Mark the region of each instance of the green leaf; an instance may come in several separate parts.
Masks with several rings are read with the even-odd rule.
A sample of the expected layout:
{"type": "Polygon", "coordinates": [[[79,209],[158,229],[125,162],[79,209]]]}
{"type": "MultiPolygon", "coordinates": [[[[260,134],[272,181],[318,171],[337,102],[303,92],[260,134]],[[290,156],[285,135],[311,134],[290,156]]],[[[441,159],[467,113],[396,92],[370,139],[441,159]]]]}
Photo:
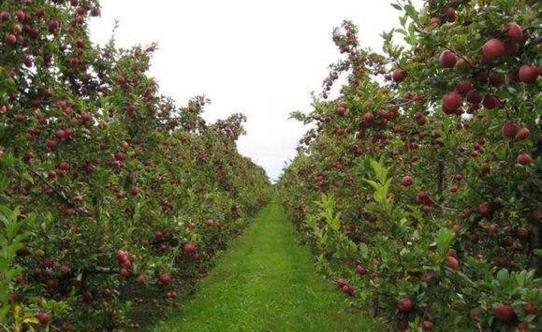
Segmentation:
{"type": "Polygon", "coordinates": [[[437,250],[440,256],[445,256],[450,248],[451,243],[455,235],[450,229],[445,228],[441,228],[438,233],[437,236],[436,242],[437,246],[437,250]]]}
{"type": "Polygon", "coordinates": [[[368,246],[364,243],[362,243],[359,245],[360,253],[363,259],[367,259],[369,256],[369,250],[368,246]]]}

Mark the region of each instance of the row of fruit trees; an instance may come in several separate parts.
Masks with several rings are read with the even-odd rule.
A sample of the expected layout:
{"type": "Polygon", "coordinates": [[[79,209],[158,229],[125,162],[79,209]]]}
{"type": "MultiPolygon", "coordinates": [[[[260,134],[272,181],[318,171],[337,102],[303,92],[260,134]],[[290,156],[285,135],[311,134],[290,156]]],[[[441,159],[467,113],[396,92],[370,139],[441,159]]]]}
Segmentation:
{"type": "Polygon", "coordinates": [[[399,27],[384,35],[384,53],[377,53],[359,46],[356,27],[348,21],[334,31],[333,39],[345,58],[332,66],[321,98],[315,99],[311,114],[294,114],[295,118],[314,125],[301,142],[298,156],[286,170],[279,184],[282,200],[289,209],[298,227],[317,255],[320,269],[335,280],[339,289],[350,297],[353,304],[390,323],[399,330],[486,331],[542,330],[542,268],[542,122],[542,2],[530,0],[427,0],[419,11],[409,0],[400,0],[392,5],[401,12],[399,27]],[[332,86],[342,76],[349,80],[335,100],[328,100],[332,86]],[[402,37],[408,47],[395,45],[393,37],[402,37]]]}
{"type": "Polygon", "coordinates": [[[212,124],[207,123],[200,117],[207,99],[198,97],[182,108],[158,93],[155,81],[146,74],[154,46],[120,49],[112,42],[101,48],[90,43],[87,24],[90,17],[99,15],[99,3],[94,0],[2,0],[0,7],[0,326],[9,331],[37,330],[100,331],[136,327],[161,313],[163,305],[174,304],[178,292],[187,290],[208,267],[210,258],[238,233],[251,215],[268,199],[270,185],[263,170],[237,152],[235,142],[243,132],[244,116],[238,114],[212,124]]]}

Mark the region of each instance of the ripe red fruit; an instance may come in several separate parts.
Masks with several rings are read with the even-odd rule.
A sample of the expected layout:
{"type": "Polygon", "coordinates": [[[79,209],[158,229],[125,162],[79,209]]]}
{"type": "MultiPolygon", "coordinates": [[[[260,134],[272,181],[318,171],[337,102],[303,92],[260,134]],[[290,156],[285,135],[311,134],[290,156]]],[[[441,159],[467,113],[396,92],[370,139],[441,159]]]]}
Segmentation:
{"type": "Polygon", "coordinates": [[[24,11],[20,10],[19,10],[15,12],[15,15],[18,21],[22,21],[21,22],[26,20],[27,16],[27,15],[24,11]]]}
{"type": "Polygon", "coordinates": [[[484,59],[488,61],[492,61],[497,59],[505,54],[505,47],[504,43],[500,40],[496,38],[492,38],[485,43],[482,48],[483,56],[484,59]]]}
{"type": "Polygon", "coordinates": [[[394,70],[392,74],[392,80],[395,82],[399,83],[405,80],[407,76],[407,72],[404,70],[399,68],[399,69],[394,70]]]}
{"type": "Polygon", "coordinates": [[[400,320],[397,322],[397,326],[400,331],[407,331],[408,329],[408,325],[409,325],[408,321],[404,320],[400,320]]]}
{"type": "Polygon", "coordinates": [[[456,85],[456,91],[463,95],[465,95],[471,91],[474,87],[472,82],[471,81],[471,80],[470,80],[467,79],[459,81],[456,85]]]}
{"type": "Polygon", "coordinates": [[[524,166],[529,165],[532,161],[532,157],[527,153],[522,153],[517,156],[516,161],[519,164],[524,166]]]}
{"type": "Polygon", "coordinates": [[[519,128],[518,127],[514,122],[511,121],[507,121],[503,126],[501,130],[502,135],[507,138],[515,138],[517,134],[519,128]]]}
{"type": "Polygon", "coordinates": [[[169,284],[171,281],[171,276],[167,273],[161,273],[159,277],[160,282],[165,285],[169,284]]]}
{"type": "Polygon", "coordinates": [[[450,114],[454,113],[459,109],[461,105],[463,100],[462,96],[458,93],[454,91],[455,92],[450,92],[444,95],[442,101],[442,105],[443,109],[446,114],[450,114]]]}
{"type": "Polygon", "coordinates": [[[4,42],[7,44],[15,44],[17,41],[17,37],[13,34],[7,34],[4,38],[4,42]]]}
{"type": "Polygon", "coordinates": [[[114,159],[118,161],[124,161],[126,159],[126,155],[122,152],[116,152],[114,155],[114,159]]]}
{"type": "Polygon", "coordinates": [[[345,285],[343,285],[342,288],[343,293],[344,293],[349,296],[351,296],[353,295],[355,291],[353,287],[351,285],[347,284],[345,285]]]}
{"type": "Polygon", "coordinates": [[[518,75],[519,80],[522,82],[531,82],[536,80],[538,76],[538,71],[536,67],[532,65],[522,65],[519,70],[518,75]]]}
{"type": "Polygon", "coordinates": [[[420,192],[418,192],[416,196],[416,202],[425,206],[429,206],[431,203],[431,201],[429,197],[426,192],[422,191],[420,192]]]}
{"type": "Polygon", "coordinates": [[[477,90],[472,89],[474,90],[469,91],[466,96],[468,102],[472,104],[477,104],[481,103],[483,99],[483,95],[477,90]]]}
{"type": "Polygon", "coordinates": [[[426,120],[425,116],[421,112],[417,112],[415,115],[415,119],[417,124],[421,126],[425,125],[427,121],[426,120]]]}
{"type": "Polygon", "coordinates": [[[533,315],[537,313],[537,309],[536,309],[535,305],[529,302],[527,303],[525,303],[523,307],[525,314],[529,315],[533,315]]]}
{"type": "Polygon", "coordinates": [[[102,291],[102,295],[104,299],[108,299],[111,298],[112,294],[112,290],[109,288],[104,288],[102,291]]]}
{"type": "Polygon", "coordinates": [[[367,273],[367,269],[361,264],[358,264],[356,267],[356,273],[361,276],[365,275],[367,273]]]}
{"type": "Polygon", "coordinates": [[[364,113],[362,118],[364,123],[366,124],[370,124],[374,119],[374,115],[372,113],[368,112],[364,113]]]}
{"type": "Polygon", "coordinates": [[[530,132],[528,128],[522,128],[517,132],[516,139],[520,140],[524,140],[528,138],[530,136],[530,132]]]}
{"type": "Polygon", "coordinates": [[[489,80],[490,84],[496,87],[498,87],[504,84],[505,80],[504,76],[500,74],[496,73],[491,73],[489,76],[489,80]]]}
{"type": "Polygon", "coordinates": [[[128,278],[130,275],[130,271],[126,268],[122,267],[119,271],[119,273],[120,277],[124,278],[128,278]]]}
{"type": "Polygon", "coordinates": [[[122,263],[130,260],[129,256],[127,252],[123,250],[118,250],[116,253],[116,257],[118,261],[118,262],[122,264],[122,263]]]}
{"type": "Polygon", "coordinates": [[[139,188],[136,186],[131,186],[128,191],[132,196],[136,196],[139,192],[139,188]]]}
{"type": "Polygon", "coordinates": [[[91,113],[87,112],[83,112],[85,113],[81,114],[81,120],[84,122],[88,122],[92,121],[93,118],[91,113]]]}
{"type": "Polygon", "coordinates": [[[445,13],[447,18],[447,21],[451,23],[456,21],[456,12],[454,8],[450,7],[446,7],[445,9],[445,13]]]}
{"type": "Polygon", "coordinates": [[[36,317],[40,324],[45,325],[49,323],[51,319],[51,318],[50,314],[46,312],[38,312],[36,315],[36,317]]]}
{"type": "Polygon", "coordinates": [[[10,17],[11,16],[9,12],[5,11],[1,11],[3,12],[0,12],[0,22],[7,21],[10,17]]]}
{"type": "Polygon", "coordinates": [[[67,161],[63,161],[59,163],[58,168],[59,169],[64,171],[68,171],[69,169],[69,163],[67,161]]]}
{"type": "Polygon", "coordinates": [[[403,298],[401,298],[397,303],[397,307],[400,312],[405,313],[412,311],[413,307],[413,303],[411,299],[407,297],[403,298]]]}
{"type": "Polygon", "coordinates": [[[54,140],[48,140],[46,144],[47,148],[50,150],[54,150],[58,145],[58,141],[54,140]]]}
{"type": "Polygon", "coordinates": [[[483,100],[483,106],[488,109],[495,109],[501,106],[501,103],[498,97],[493,95],[486,95],[483,100]]]}
{"type": "Polygon", "coordinates": [[[503,322],[508,322],[515,318],[516,315],[513,309],[510,305],[506,304],[500,304],[495,308],[494,312],[495,318],[503,322]]]}
{"type": "Polygon", "coordinates": [[[335,110],[335,113],[340,116],[345,116],[348,112],[347,104],[343,102],[340,102],[337,106],[335,110]]]}
{"type": "Polygon", "coordinates": [[[406,187],[411,186],[413,184],[413,180],[411,176],[404,176],[401,181],[401,185],[405,186],[406,187]]]}
{"type": "Polygon", "coordinates": [[[60,129],[55,132],[55,136],[60,139],[67,139],[69,137],[68,133],[64,130],[62,129],[60,129]]]}
{"type": "Polygon", "coordinates": [[[184,253],[187,254],[192,254],[196,252],[196,246],[195,244],[191,242],[188,242],[184,244],[184,253]]]}
{"type": "Polygon", "coordinates": [[[433,330],[433,323],[431,321],[425,320],[421,323],[421,325],[422,329],[426,331],[430,331],[433,330]]]}
{"type": "Polygon", "coordinates": [[[48,178],[51,179],[52,179],[56,178],[57,174],[54,170],[49,170],[47,174],[48,174],[48,178]]]}
{"type": "Polygon", "coordinates": [[[523,41],[524,37],[524,35],[523,30],[521,26],[514,22],[510,22],[506,24],[505,29],[507,37],[514,41],[518,42],[523,41]]]}
{"type": "Polygon", "coordinates": [[[57,20],[52,19],[48,21],[48,29],[50,33],[55,33],[58,29],[60,25],[59,21],[57,20]]]}
{"type": "Polygon", "coordinates": [[[459,262],[455,257],[451,256],[447,256],[446,259],[446,266],[447,266],[452,269],[456,271],[459,266],[459,262]]]}
{"type": "Polygon", "coordinates": [[[488,202],[482,202],[484,203],[480,203],[479,208],[479,213],[480,213],[482,217],[486,217],[490,215],[491,211],[490,206],[488,202]]]}
{"type": "Polygon", "coordinates": [[[440,54],[439,61],[440,63],[443,68],[453,68],[456,64],[458,59],[455,53],[449,50],[445,50],[440,54]]]}

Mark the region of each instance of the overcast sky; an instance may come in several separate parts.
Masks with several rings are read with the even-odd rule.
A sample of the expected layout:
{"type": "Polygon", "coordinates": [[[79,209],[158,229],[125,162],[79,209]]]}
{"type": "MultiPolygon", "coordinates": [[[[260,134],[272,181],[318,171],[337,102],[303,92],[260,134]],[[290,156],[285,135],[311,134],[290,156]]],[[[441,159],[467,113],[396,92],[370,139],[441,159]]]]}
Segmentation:
{"type": "Polygon", "coordinates": [[[310,111],[311,91],[320,92],[322,80],[328,75],[328,65],[338,59],[339,54],[331,39],[332,28],[349,18],[359,25],[361,44],[381,51],[380,33],[397,25],[399,12],[392,8],[389,0],[274,0],[270,1],[238,0],[102,0],[102,17],[91,21],[92,38],[95,42],[104,43],[111,37],[114,20],[118,18],[120,26],[115,35],[119,46],[127,47],[139,44],[146,45],[156,41],[159,47],[152,62],[151,75],[158,79],[161,93],[173,97],[181,106],[192,96],[204,94],[212,100],[212,105],[208,106],[204,118],[212,121],[240,111],[248,116],[247,135],[241,138],[238,144],[240,152],[265,168],[271,179],[277,179],[286,162],[296,155],[295,149],[305,130],[302,125],[294,120],[288,120],[289,113],[295,110],[310,111]]]}

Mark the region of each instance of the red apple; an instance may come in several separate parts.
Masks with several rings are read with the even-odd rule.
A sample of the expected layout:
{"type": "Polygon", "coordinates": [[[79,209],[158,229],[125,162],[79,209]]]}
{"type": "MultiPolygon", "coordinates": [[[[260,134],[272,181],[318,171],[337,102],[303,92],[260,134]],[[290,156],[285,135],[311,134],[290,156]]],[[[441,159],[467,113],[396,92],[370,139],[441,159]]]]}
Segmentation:
{"type": "Polygon", "coordinates": [[[369,124],[374,120],[374,117],[373,113],[369,112],[365,112],[362,117],[364,124],[368,125],[369,124]]]}
{"type": "Polygon", "coordinates": [[[474,90],[469,91],[466,96],[468,102],[472,104],[477,104],[481,103],[483,99],[483,95],[477,90],[472,89],[474,90]]]}
{"type": "Polygon", "coordinates": [[[401,331],[407,331],[409,327],[408,326],[409,324],[407,320],[400,320],[398,321],[397,322],[397,328],[401,331]]]}
{"type": "Polygon", "coordinates": [[[536,80],[538,76],[538,71],[536,67],[532,65],[522,65],[519,70],[518,75],[519,80],[522,82],[532,82],[536,80]]]}
{"type": "Polygon", "coordinates": [[[520,42],[524,40],[524,35],[523,30],[521,26],[514,22],[510,22],[506,24],[505,29],[507,37],[512,40],[516,42],[520,42]]]}
{"type": "Polygon", "coordinates": [[[456,64],[458,59],[455,53],[449,50],[445,50],[440,54],[439,61],[440,63],[443,68],[453,68],[456,64]]]}
{"type": "Polygon", "coordinates": [[[483,202],[479,204],[479,212],[482,217],[486,217],[490,215],[491,211],[490,206],[488,202],[483,202]]]}
{"type": "Polygon", "coordinates": [[[535,315],[537,313],[537,309],[536,309],[535,305],[529,302],[527,303],[525,303],[523,307],[525,314],[530,315],[535,315]]]}
{"type": "Polygon", "coordinates": [[[45,325],[49,323],[51,319],[51,315],[47,312],[38,312],[36,315],[36,317],[40,324],[45,325]]]}
{"type": "Polygon", "coordinates": [[[459,266],[459,262],[455,257],[451,256],[447,256],[446,259],[446,266],[447,266],[452,269],[456,271],[459,266]]]}
{"type": "Polygon", "coordinates": [[[57,20],[52,19],[48,21],[48,29],[50,33],[55,33],[58,29],[60,25],[59,21],[57,20]]]}
{"type": "Polygon", "coordinates": [[[58,166],[58,170],[59,169],[63,171],[68,171],[69,169],[69,163],[66,161],[61,161],[58,166]]]}
{"type": "Polygon", "coordinates": [[[483,106],[488,109],[495,109],[501,106],[501,103],[498,97],[493,95],[486,95],[483,100],[483,106]]]}
{"type": "Polygon", "coordinates": [[[494,311],[495,318],[503,322],[508,322],[515,318],[517,316],[516,315],[513,309],[510,305],[506,304],[498,304],[494,311]]]}
{"type": "Polygon", "coordinates": [[[169,284],[171,281],[171,276],[167,273],[161,273],[159,277],[160,282],[165,285],[169,284]]]}
{"type": "Polygon", "coordinates": [[[404,176],[401,181],[401,185],[405,186],[406,187],[411,186],[413,184],[413,180],[411,176],[404,176]]]}
{"type": "Polygon", "coordinates": [[[488,61],[492,61],[497,59],[505,54],[505,47],[504,43],[500,40],[496,38],[492,38],[485,43],[482,48],[483,56],[484,59],[488,61]]]}
{"type": "Polygon", "coordinates": [[[518,132],[518,127],[514,122],[510,121],[507,121],[503,126],[501,130],[502,135],[507,138],[511,138],[509,139],[515,138],[518,132]]]}
{"type": "Polygon", "coordinates": [[[442,105],[443,109],[446,114],[452,114],[456,112],[461,106],[463,99],[463,97],[458,93],[454,91],[455,92],[450,92],[444,95],[442,101],[442,105]]]}
{"type": "Polygon", "coordinates": [[[532,161],[532,157],[527,153],[522,153],[517,156],[516,161],[519,164],[524,166],[529,165],[532,161]]]}
{"type": "Polygon", "coordinates": [[[459,81],[456,85],[456,91],[463,95],[467,95],[474,87],[472,81],[467,79],[459,81]]]}
{"type": "Polygon", "coordinates": [[[184,244],[184,248],[183,249],[185,254],[192,254],[196,252],[196,246],[195,244],[191,242],[188,242],[184,244]]]}
{"type": "Polygon", "coordinates": [[[17,37],[15,35],[10,33],[11,34],[7,34],[4,38],[4,42],[7,44],[15,44],[17,41],[17,37]]]}
{"type": "Polygon", "coordinates": [[[404,70],[399,68],[393,71],[392,76],[393,81],[399,83],[405,80],[407,76],[407,72],[404,70]]]}
{"type": "Polygon", "coordinates": [[[356,267],[356,273],[361,276],[365,275],[367,273],[367,269],[362,264],[358,264],[356,267]]]}
{"type": "Polygon", "coordinates": [[[530,132],[528,128],[522,128],[517,132],[516,139],[520,140],[524,140],[528,138],[530,136],[530,132]]]}
{"type": "Polygon", "coordinates": [[[405,313],[412,311],[414,305],[411,299],[407,297],[403,298],[401,298],[397,303],[397,307],[400,312],[405,313]]]}
{"type": "Polygon", "coordinates": [[[345,285],[343,285],[341,289],[342,289],[343,293],[344,293],[349,296],[353,296],[353,295],[355,291],[353,287],[351,285],[347,284],[345,285]]]}
{"type": "Polygon", "coordinates": [[[433,329],[433,323],[431,321],[425,320],[423,322],[422,320],[421,326],[424,331],[432,331],[433,329]]]}

